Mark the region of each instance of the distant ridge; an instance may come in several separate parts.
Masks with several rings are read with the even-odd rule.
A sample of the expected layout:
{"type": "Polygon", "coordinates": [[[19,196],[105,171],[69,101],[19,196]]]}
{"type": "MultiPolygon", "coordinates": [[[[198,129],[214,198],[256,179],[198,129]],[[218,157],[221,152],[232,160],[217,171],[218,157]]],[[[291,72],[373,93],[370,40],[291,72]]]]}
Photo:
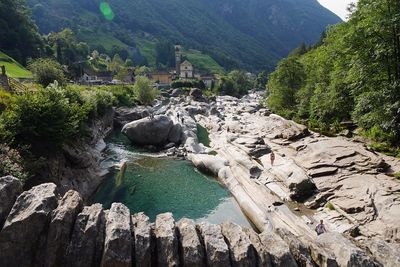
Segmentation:
{"type": "Polygon", "coordinates": [[[73,29],[81,39],[86,40],[92,48],[101,44],[107,49],[115,45],[135,48],[138,41],[165,38],[172,42],[181,44],[188,48],[199,50],[209,55],[222,66],[228,69],[238,67],[250,70],[272,69],[277,61],[285,56],[302,42],[309,44],[316,42],[327,25],[341,22],[340,18],[320,5],[317,0],[218,0],[111,0],[107,1],[113,10],[114,18],[112,23],[102,15],[99,9],[100,0],[26,0],[32,9],[34,18],[42,33],[47,33],[51,31],[58,31],[66,27],[73,29]]]}

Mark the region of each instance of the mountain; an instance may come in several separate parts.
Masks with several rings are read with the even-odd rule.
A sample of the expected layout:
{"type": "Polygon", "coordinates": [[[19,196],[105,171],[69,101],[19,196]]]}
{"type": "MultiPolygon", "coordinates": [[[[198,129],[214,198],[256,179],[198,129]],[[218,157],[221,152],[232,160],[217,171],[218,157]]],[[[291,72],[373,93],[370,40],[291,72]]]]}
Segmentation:
{"type": "Polygon", "coordinates": [[[145,42],[153,42],[158,39],[163,38],[191,49],[199,50],[209,55],[221,65],[228,69],[238,67],[252,70],[271,69],[279,59],[285,56],[302,42],[309,44],[317,42],[327,25],[341,22],[340,18],[323,7],[315,0],[160,0],[110,0],[106,2],[98,0],[26,0],[32,9],[33,17],[42,33],[47,33],[51,31],[59,31],[68,26],[77,33],[79,38],[87,42],[92,47],[97,47],[101,44],[108,51],[114,46],[135,48],[139,46],[141,54],[147,48],[139,45],[145,42]],[[113,10],[107,10],[109,16],[104,17],[100,10],[100,4],[108,6],[113,10]]]}

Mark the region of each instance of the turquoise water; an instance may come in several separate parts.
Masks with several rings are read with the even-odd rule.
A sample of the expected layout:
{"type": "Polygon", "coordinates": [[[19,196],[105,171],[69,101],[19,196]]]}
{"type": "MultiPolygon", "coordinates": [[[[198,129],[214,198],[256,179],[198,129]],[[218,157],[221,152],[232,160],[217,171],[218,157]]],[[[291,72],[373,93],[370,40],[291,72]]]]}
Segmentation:
{"type": "Polygon", "coordinates": [[[102,203],[105,208],[110,208],[112,202],[122,202],[133,212],[145,212],[153,222],[157,214],[165,212],[173,212],[175,220],[185,217],[200,221],[205,220],[215,223],[220,223],[227,220],[249,226],[248,222],[235,201],[231,196],[214,178],[206,176],[198,172],[189,161],[162,157],[158,154],[151,153],[136,148],[129,145],[129,141],[117,133],[108,142],[107,152],[109,156],[105,163],[111,165],[122,160],[128,162],[124,175],[118,170],[111,172],[91,201],[102,203]]]}
{"type": "Polygon", "coordinates": [[[209,134],[206,128],[202,127],[201,125],[197,124],[197,135],[199,142],[208,147],[210,146],[210,143],[209,134]]]}

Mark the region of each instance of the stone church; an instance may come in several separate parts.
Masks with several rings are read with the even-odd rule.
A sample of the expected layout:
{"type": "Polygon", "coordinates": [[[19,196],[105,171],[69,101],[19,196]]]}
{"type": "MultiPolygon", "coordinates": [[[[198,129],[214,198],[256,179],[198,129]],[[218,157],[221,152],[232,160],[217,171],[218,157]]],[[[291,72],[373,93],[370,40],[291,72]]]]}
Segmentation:
{"type": "Polygon", "coordinates": [[[175,45],[175,54],[176,68],[176,72],[177,76],[181,79],[191,79],[195,78],[194,73],[194,69],[192,64],[187,60],[186,59],[183,63],[182,60],[182,47],[179,45],[175,45]]]}
{"type": "Polygon", "coordinates": [[[182,79],[193,79],[194,77],[194,71],[193,66],[189,61],[185,60],[184,62],[180,64],[180,73],[179,77],[182,79]]]}

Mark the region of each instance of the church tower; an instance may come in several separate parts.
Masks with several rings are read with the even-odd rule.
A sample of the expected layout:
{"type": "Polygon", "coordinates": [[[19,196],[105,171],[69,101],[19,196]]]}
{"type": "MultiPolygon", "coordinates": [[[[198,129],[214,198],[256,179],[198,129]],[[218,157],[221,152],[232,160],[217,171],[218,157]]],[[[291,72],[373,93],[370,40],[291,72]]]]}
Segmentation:
{"type": "Polygon", "coordinates": [[[181,50],[181,46],[179,45],[175,45],[175,57],[176,69],[176,73],[179,77],[180,73],[180,68],[182,56],[181,50]]]}

